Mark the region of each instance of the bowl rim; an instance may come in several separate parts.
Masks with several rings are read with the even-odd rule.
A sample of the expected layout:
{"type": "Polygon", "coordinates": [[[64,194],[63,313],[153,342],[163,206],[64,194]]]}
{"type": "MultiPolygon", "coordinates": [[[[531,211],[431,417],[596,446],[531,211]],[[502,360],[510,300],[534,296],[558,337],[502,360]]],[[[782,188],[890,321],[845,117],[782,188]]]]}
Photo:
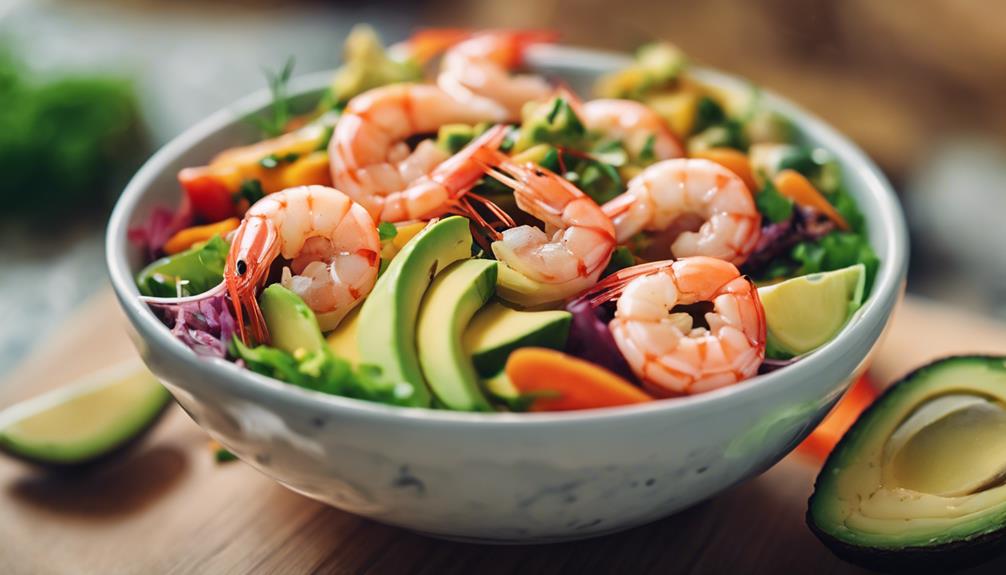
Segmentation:
{"type": "MultiPolygon", "coordinates": [[[[857,201],[874,206],[867,219],[876,218],[890,252],[881,262],[870,297],[834,338],[794,365],[702,394],[634,405],[562,412],[518,413],[474,413],[387,405],[308,390],[261,375],[222,359],[199,356],[172,335],[169,330],[140,299],[129,265],[127,232],[130,217],[159,174],[193,145],[268,105],[271,94],[264,88],[242,98],[193,125],[155,152],[133,176],[115,205],[106,230],[106,261],[113,288],[124,312],[143,339],[159,349],[172,361],[192,364],[194,369],[207,371],[203,384],[248,394],[261,394],[257,399],[267,405],[274,402],[296,404],[297,408],[325,409],[342,416],[406,419],[422,424],[437,425],[443,424],[489,426],[585,424],[716,408],[722,409],[740,405],[762,393],[812,377],[830,356],[839,354],[847,342],[865,336],[874,324],[887,322],[905,281],[908,263],[908,235],[903,213],[892,186],[872,160],[850,140],[815,115],[769,90],[759,89],[769,107],[780,112],[804,133],[840,159],[845,172],[859,171],[869,202],[857,201]]],[[[631,60],[627,54],[567,46],[537,46],[526,58],[533,64],[558,67],[574,72],[596,72],[602,68],[619,66],[631,60]]],[[[292,97],[303,97],[327,87],[333,71],[324,71],[295,77],[291,82],[289,92],[292,97]]],[[[751,83],[736,76],[706,68],[693,67],[691,72],[700,79],[722,87],[750,89],[751,83]]]]}

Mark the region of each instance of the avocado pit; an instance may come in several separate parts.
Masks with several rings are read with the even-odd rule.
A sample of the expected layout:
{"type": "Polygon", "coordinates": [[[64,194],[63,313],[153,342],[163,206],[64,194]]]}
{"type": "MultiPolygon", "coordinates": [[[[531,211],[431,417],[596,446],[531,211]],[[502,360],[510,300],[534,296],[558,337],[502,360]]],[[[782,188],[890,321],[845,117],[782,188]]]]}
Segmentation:
{"type": "Polygon", "coordinates": [[[1002,403],[989,398],[971,394],[952,394],[933,399],[920,406],[895,432],[888,441],[885,451],[885,486],[947,497],[965,496],[1002,485],[1006,479],[1006,408],[1002,403]]]}

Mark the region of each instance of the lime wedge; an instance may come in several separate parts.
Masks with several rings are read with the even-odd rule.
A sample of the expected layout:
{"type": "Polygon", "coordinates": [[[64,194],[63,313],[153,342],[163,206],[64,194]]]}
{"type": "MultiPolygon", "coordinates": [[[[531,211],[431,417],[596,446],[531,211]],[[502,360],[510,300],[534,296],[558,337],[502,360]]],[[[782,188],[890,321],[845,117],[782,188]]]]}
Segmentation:
{"type": "Polygon", "coordinates": [[[842,328],[850,317],[861,305],[864,293],[866,273],[864,264],[857,264],[846,268],[798,277],[758,289],[765,312],[767,327],[767,357],[783,359],[811,351],[831,340],[842,328]]]}
{"type": "Polygon", "coordinates": [[[0,448],[9,453],[41,464],[74,465],[94,460],[123,446],[149,428],[156,420],[170,400],[170,395],[137,359],[101,371],[60,388],[12,406],[0,412],[0,448]]]}

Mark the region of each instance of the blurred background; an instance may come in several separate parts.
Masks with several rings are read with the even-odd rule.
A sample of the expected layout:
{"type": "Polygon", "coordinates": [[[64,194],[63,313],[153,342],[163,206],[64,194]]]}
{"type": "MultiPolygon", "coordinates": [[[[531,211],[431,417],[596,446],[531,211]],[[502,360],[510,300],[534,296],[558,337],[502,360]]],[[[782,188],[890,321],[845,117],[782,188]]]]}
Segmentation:
{"type": "Polygon", "coordinates": [[[344,2],[90,0],[0,1],[0,260],[0,378],[87,298],[105,287],[102,232],[111,204],[130,174],[151,152],[209,113],[264,85],[263,68],[276,69],[293,54],[298,74],[336,67],[345,35],[355,22],[370,22],[388,42],[403,39],[416,26],[527,27],[556,29],[565,42],[626,51],[657,38],[677,43],[694,61],[745,76],[802,104],[850,136],[877,161],[898,189],[912,224],[913,250],[909,290],[1006,320],[1006,228],[993,215],[1006,213],[1006,39],[1002,31],[1006,4],[989,1],[921,0],[846,0],[842,2],[803,0],[531,0],[344,2]]]}

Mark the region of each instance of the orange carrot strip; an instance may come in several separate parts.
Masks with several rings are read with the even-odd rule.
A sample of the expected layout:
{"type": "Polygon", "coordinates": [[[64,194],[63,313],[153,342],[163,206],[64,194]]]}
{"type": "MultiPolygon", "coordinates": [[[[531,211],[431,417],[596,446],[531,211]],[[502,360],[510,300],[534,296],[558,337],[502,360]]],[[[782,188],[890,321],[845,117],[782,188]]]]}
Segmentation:
{"type": "Polygon", "coordinates": [[[218,233],[222,236],[238,227],[239,223],[239,219],[235,217],[231,217],[211,224],[191,227],[183,229],[175,233],[165,244],[163,249],[168,255],[179,253],[188,249],[196,243],[208,240],[218,233]]]}
{"type": "Polygon", "coordinates": [[[797,171],[786,169],[776,175],[773,182],[779,193],[791,199],[798,204],[812,208],[824,214],[836,224],[841,230],[848,230],[849,226],[845,219],[837,211],[825,197],[818,192],[810,181],[797,171]]]}
{"type": "Polygon", "coordinates": [[[507,375],[515,387],[523,394],[542,393],[542,397],[535,400],[530,411],[554,411],[586,409],[626,405],[653,401],[652,397],[619,376],[590,362],[551,349],[528,347],[518,349],[509,356],[505,369],[507,375]],[[554,393],[554,397],[544,395],[554,393]]]}
{"type": "Polygon", "coordinates": [[[758,192],[759,186],[754,177],[748,156],[742,152],[731,148],[711,148],[706,150],[698,151],[692,154],[692,157],[706,159],[721,165],[740,177],[753,195],[758,192]]]}
{"type": "Polygon", "coordinates": [[[876,399],[878,393],[865,374],[853,386],[850,390],[840,401],[835,408],[811,434],[797,447],[797,451],[810,456],[819,461],[823,461],[864,410],[876,399]]]}

